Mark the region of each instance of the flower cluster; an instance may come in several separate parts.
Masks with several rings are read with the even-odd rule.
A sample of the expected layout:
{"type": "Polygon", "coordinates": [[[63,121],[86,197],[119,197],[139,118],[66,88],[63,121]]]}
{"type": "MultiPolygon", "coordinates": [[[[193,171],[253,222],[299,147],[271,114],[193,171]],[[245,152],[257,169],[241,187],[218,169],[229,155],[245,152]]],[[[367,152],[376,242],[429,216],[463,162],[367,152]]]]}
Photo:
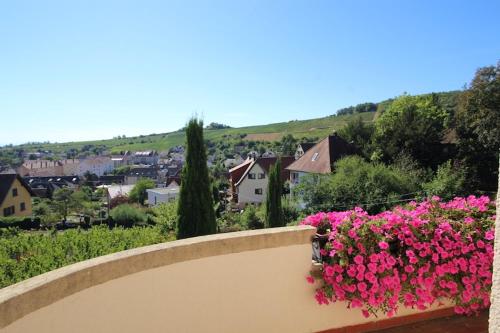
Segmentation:
{"type": "MultiPolygon", "coordinates": [[[[495,212],[493,202],[486,196],[478,197],[470,196],[466,198],[456,198],[449,202],[443,202],[437,197],[418,203],[414,202],[376,215],[370,215],[360,208],[343,212],[318,213],[303,219],[302,224],[329,229],[328,241],[321,251],[324,260],[322,270],[322,286],[316,290],[316,299],[319,304],[345,300],[350,308],[359,308],[366,317],[382,312],[391,318],[401,305],[422,310],[444,299],[450,299],[455,306],[455,312],[461,314],[474,314],[490,305],[489,295],[492,282],[493,249],[495,212]]],[[[313,276],[307,276],[308,281],[314,283],[313,276]]]]}

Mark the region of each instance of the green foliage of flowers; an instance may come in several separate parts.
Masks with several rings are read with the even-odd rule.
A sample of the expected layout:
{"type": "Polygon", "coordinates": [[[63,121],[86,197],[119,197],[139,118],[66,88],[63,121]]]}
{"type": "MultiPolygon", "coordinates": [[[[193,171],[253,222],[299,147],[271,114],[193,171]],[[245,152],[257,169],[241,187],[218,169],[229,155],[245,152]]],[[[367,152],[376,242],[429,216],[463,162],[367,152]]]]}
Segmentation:
{"type": "Polygon", "coordinates": [[[124,250],[173,240],[174,236],[162,232],[158,227],[137,227],[125,229],[121,228],[115,228],[111,230],[106,226],[95,226],[87,231],[79,229],[68,230],[63,232],[50,232],[36,233],[20,232],[16,229],[0,230],[0,288],[10,285],[29,278],[73,263],[124,250]]]}

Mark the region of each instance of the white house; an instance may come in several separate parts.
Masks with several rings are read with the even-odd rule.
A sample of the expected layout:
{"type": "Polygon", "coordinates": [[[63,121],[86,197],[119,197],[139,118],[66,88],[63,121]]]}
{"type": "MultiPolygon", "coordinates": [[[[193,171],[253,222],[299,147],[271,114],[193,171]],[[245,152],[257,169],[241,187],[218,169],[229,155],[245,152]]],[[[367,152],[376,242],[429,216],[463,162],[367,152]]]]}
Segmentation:
{"type": "Polygon", "coordinates": [[[78,175],[82,176],[86,173],[89,172],[98,176],[101,176],[114,170],[114,163],[110,157],[104,156],[99,156],[97,157],[93,157],[80,160],[79,167],[79,171],[78,175]]]}
{"type": "Polygon", "coordinates": [[[175,182],[171,182],[168,186],[164,188],[160,188],[148,189],[147,192],[148,198],[148,202],[149,206],[155,206],[159,204],[174,201],[178,196],[180,192],[180,186],[175,182]]]}
{"type": "MultiPolygon", "coordinates": [[[[268,181],[268,174],[271,166],[275,164],[278,159],[275,157],[263,157],[255,159],[249,158],[240,165],[235,167],[230,170],[230,182],[232,194],[232,201],[238,205],[241,208],[248,204],[260,204],[265,200],[267,191],[268,181]]],[[[289,173],[285,168],[294,161],[294,157],[281,157],[281,177],[284,182],[289,178],[289,173]]]]}

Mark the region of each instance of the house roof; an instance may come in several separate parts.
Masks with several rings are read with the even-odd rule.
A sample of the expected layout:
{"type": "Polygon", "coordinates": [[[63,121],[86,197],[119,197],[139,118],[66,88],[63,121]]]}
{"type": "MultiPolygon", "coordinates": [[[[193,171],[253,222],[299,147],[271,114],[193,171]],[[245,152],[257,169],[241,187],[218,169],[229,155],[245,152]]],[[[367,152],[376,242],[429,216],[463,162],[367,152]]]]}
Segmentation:
{"type": "Polygon", "coordinates": [[[178,186],[176,187],[157,188],[155,188],[145,190],[148,192],[159,194],[175,194],[179,193],[180,189],[180,187],[178,186]]]}
{"type": "Polygon", "coordinates": [[[312,147],[302,156],[287,167],[288,170],[295,171],[324,174],[332,172],[332,164],[337,160],[346,155],[355,154],[355,147],[337,135],[330,135],[312,147]]]}
{"type": "Polygon", "coordinates": [[[306,152],[311,148],[317,144],[313,142],[306,142],[298,144],[300,145],[304,153],[306,152]]]}
{"type": "MultiPolygon", "coordinates": [[[[248,174],[255,164],[257,164],[264,170],[266,174],[268,174],[271,166],[275,164],[278,158],[279,157],[261,157],[254,160],[250,160],[251,162],[247,167],[245,171],[235,184],[235,186],[239,186],[241,182],[245,179],[246,175],[248,174]]],[[[288,175],[289,171],[285,169],[294,161],[294,157],[288,156],[282,156],[281,159],[281,178],[284,180],[289,179],[288,175]]]]}
{"type": "Polygon", "coordinates": [[[108,194],[111,199],[115,197],[120,195],[123,196],[128,196],[128,195],[135,185],[112,185],[107,188],[108,194]]]}
{"type": "Polygon", "coordinates": [[[18,174],[12,174],[14,173],[10,174],[0,174],[0,203],[2,203],[9,192],[9,191],[12,186],[12,185],[16,178],[21,184],[30,194],[30,195],[34,195],[33,191],[31,189],[18,174]]]}

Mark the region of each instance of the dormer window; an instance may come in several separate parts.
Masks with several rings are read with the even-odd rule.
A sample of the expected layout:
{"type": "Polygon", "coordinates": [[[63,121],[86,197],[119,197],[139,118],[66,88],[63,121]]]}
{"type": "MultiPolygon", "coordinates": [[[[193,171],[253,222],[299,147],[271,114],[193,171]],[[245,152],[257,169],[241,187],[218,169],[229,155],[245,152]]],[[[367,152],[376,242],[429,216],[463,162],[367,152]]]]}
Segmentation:
{"type": "Polygon", "coordinates": [[[319,153],[314,153],[313,157],[312,157],[311,161],[313,161],[313,162],[317,160],[319,156],[319,153]]]}

